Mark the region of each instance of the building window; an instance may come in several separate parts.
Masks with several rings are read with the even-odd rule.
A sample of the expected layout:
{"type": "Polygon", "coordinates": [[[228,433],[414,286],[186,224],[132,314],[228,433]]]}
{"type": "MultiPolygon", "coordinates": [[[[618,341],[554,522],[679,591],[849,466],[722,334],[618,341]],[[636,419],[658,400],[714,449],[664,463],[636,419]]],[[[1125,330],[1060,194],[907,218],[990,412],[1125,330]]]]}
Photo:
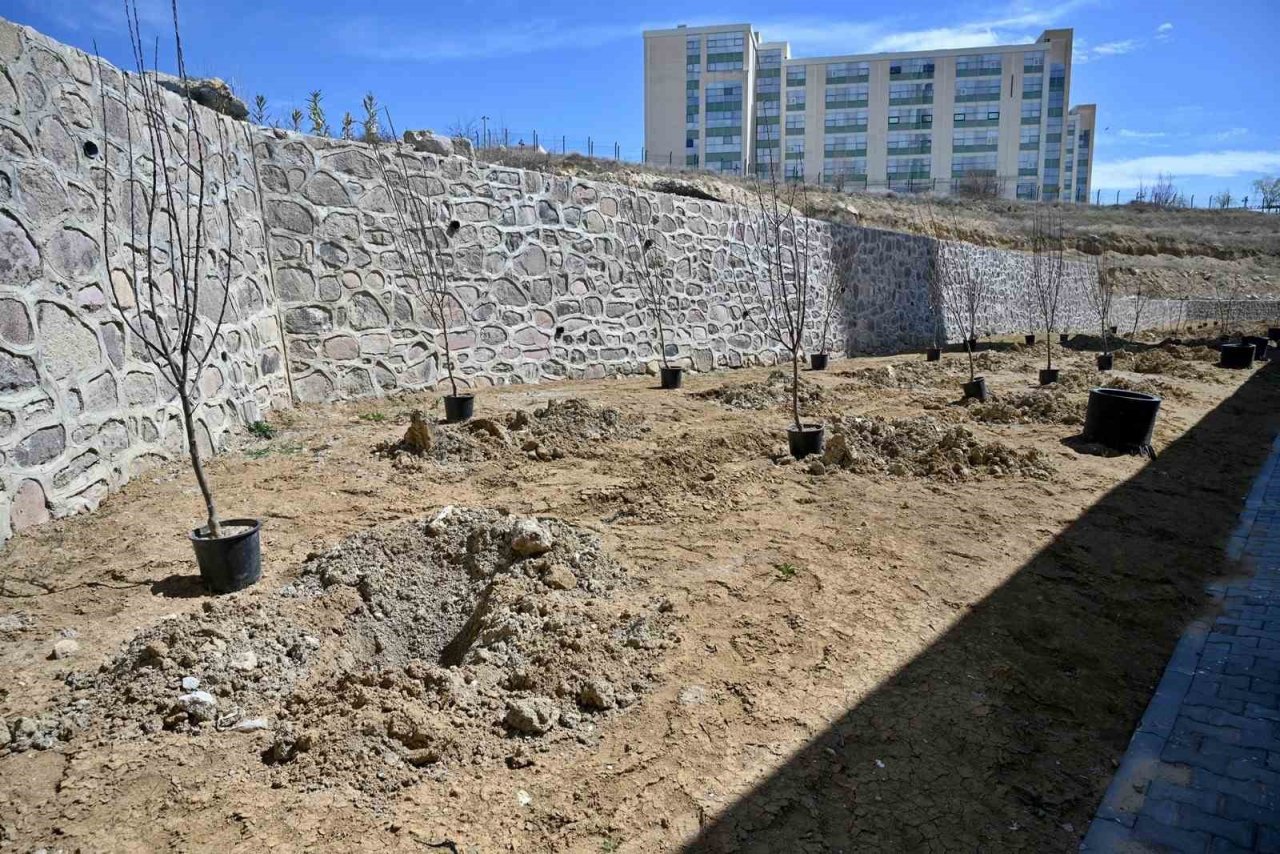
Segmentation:
{"type": "Polygon", "coordinates": [[[806,105],[806,94],[804,90],[787,91],[787,108],[789,111],[794,110],[804,110],[806,105]]]}
{"type": "Polygon", "coordinates": [[[933,83],[890,83],[889,102],[892,105],[931,104],[933,99],[933,83]]]}
{"type": "Polygon", "coordinates": [[[805,129],[806,124],[805,117],[803,113],[787,115],[785,127],[788,133],[802,133],[805,129]]]}
{"type": "Polygon", "coordinates": [[[912,154],[928,154],[931,150],[931,133],[898,132],[893,131],[888,134],[887,147],[889,156],[912,154]]]}
{"type": "Polygon", "coordinates": [[[825,80],[826,84],[863,82],[869,79],[870,69],[869,62],[841,62],[827,65],[825,80]]]}
{"type": "Polygon", "coordinates": [[[1038,149],[1040,142],[1040,130],[1037,125],[1036,127],[1028,127],[1020,129],[1020,148],[1038,149]]]}
{"type": "Polygon", "coordinates": [[[1022,124],[1039,124],[1041,117],[1041,112],[1042,106],[1040,101],[1030,101],[1021,103],[1021,118],[1022,124]]]}
{"type": "Polygon", "coordinates": [[[824,157],[861,156],[866,155],[867,141],[867,134],[853,134],[829,135],[824,137],[824,157]]]}
{"type": "Polygon", "coordinates": [[[1001,81],[997,79],[981,79],[977,80],[963,80],[957,81],[955,89],[955,102],[969,102],[985,100],[999,100],[1001,96],[1001,81]]]}
{"type": "Polygon", "coordinates": [[[956,73],[958,77],[971,76],[1000,76],[1002,72],[1002,58],[1000,54],[983,54],[979,55],[964,55],[956,58],[956,73]]]}
{"type": "Polygon", "coordinates": [[[792,66],[787,68],[786,75],[786,85],[789,87],[804,86],[806,83],[806,66],[792,66]]]}
{"type": "Polygon", "coordinates": [[[935,64],[933,58],[915,58],[892,62],[890,66],[890,79],[929,79],[934,76],[935,64]]]}
{"type": "Polygon", "coordinates": [[[927,127],[932,125],[933,117],[931,109],[925,108],[899,108],[889,108],[888,119],[888,124],[891,129],[896,127],[902,129],[927,127]]]}
{"type": "Polygon", "coordinates": [[[868,110],[864,109],[854,110],[837,110],[825,112],[824,125],[826,132],[855,131],[866,131],[868,122],[868,110]]]}
{"type": "Polygon", "coordinates": [[[1043,95],[1043,75],[1025,75],[1023,80],[1022,99],[1040,99],[1043,95]]]}
{"type": "Polygon", "coordinates": [[[953,150],[960,151],[977,151],[994,150],[998,147],[999,137],[999,131],[995,129],[975,130],[957,130],[953,132],[952,142],[953,150]]]}
{"type": "Polygon", "coordinates": [[[996,172],[996,154],[965,154],[953,156],[952,161],[952,178],[960,178],[978,176],[994,176],[996,172]]]}
{"type": "Polygon", "coordinates": [[[1042,73],[1045,63],[1046,53],[1043,49],[1038,51],[1028,51],[1023,53],[1023,59],[1024,73],[1042,73]]]}
{"type": "Polygon", "coordinates": [[[972,125],[976,123],[998,122],[999,116],[998,103],[990,103],[986,104],[965,104],[956,106],[953,118],[956,125],[972,125]]]}
{"type": "Polygon", "coordinates": [[[866,106],[869,98],[869,86],[865,84],[853,85],[828,87],[825,92],[825,105],[827,109],[843,107],[866,106]]]}

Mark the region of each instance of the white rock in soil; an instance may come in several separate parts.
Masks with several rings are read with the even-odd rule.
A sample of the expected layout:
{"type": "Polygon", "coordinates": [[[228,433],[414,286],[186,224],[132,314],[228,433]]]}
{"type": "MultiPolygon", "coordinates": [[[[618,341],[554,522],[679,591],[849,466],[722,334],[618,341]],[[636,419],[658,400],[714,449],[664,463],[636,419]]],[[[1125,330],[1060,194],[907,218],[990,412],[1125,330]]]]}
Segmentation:
{"type": "Polygon", "coordinates": [[[678,702],[682,705],[700,705],[706,701],[706,693],[704,687],[697,685],[690,685],[681,689],[678,695],[678,702]]]}
{"type": "Polygon", "coordinates": [[[3,719],[0,719],[0,748],[3,748],[9,744],[11,740],[11,737],[8,725],[3,719]]]}
{"type": "Polygon", "coordinates": [[[596,678],[588,681],[578,690],[578,703],[585,708],[596,710],[605,710],[613,708],[616,704],[616,696],[614,687],[609,681],[602,678],[596,678]]]}
{"type": "Polygon", "coordinates": [[[538,735],[545,733],[553,727],[558,715],[558,709],[553,701],[544,697],[534,697],[508,701],[505,722],[512,730],[520,733],[538,735]]]}
{"type": "Polygon", "coordinates": [[[178,697],[178,704],[183,711],[193,718],[199,721],[212,720],[216,714],[217,701],[215,697],[207,692],[198,690],[178,697]]]}
{"type": "Polygon", "coordinates": [[[253,671],[258,665],[258,658],[256,654],[253,650],[242,650],[232,655],[228,665],[231,669],[243,672],[253,671]]]}
{"type": "Polygon", "coordinates": [[[56,642],[53,647],[52,654],[54,659],[61,660],[69,658],[75,655],[79,652],[80,648],[78,641],[70,638],[65,638],[56,642]]]}
{"type": "Polygon", "coordinates": [[[200,686],[200,681],[197,677],[191,676],[182,677],[181,684],[182,690],[189,693],[197,690],[200,686]]]}
{"type": "Polygon", "coordinates": [[[238,733],[249,733],[271,729],[270,724],[266,719],[260,718],[255,718],[251,719],[244,719],[233,725],[232,730],[238,733]]]}
{"type": "Polygon", "coordinates": [[[436,537],[445,531],[447,522],[452,515],[455,509],[453,505],[447,505],[435,514],[430,522],[426,526],[427,532],[436,537]]]}
{"type": "Polygon", "coordinates": [[[518,520],[512,528],[510,544],[512,551],[516,554],[522,556],[536,556],[549,551],[554,543],[554,539],[548,530],[535,520],[526,518],[518,520]]]}

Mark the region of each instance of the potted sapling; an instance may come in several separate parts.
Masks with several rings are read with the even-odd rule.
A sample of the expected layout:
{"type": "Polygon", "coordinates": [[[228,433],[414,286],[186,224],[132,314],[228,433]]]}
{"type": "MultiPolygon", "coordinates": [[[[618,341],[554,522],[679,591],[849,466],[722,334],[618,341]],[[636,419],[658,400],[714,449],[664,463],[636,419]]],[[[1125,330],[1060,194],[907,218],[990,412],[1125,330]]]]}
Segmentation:
{"type": "Polygon", "coordinates": [[[1045,385],[1058,382],[1060,371],[1053,367],[1053,340],[1058,317],[1065,274],[1065,260],[1061,217],[1054,210],[1048,208],[1036,210],[1033,221],[1033,247],[1031,275],[1028,290],[1041,327],[1045,330],[1046,367],[1039,372],[1040,385],[1045,385]]]}
{"type": "Polygon", "coordinates": [[[638,289],[641,303],[653,319],[660,357],[660,381],[662,389],[680,389],[683,378],[683,367],[671,364],[669,357],[679,353],[675,343],[668,344],[667,316],[671,308],[672,273],[667,254],[660,245],[661,233],[654,225],[651,204],[632,186],[623,206],[619,227],[623,258],[638,289]]]}
{"type": "Polygon", "coordinates": [[[843,304],[848,282],[835,268],[833,263],[827,267],[824,277],[825,285],[822,313],[822,323],[819,335],[818,352],[810,354],[810,369],[816,371],[822,371],[827,369],[829,362],[829,349],[832,321],[837,309],[843,304]]]}
{"type": "MultiPolygon", "coordinates": [[[[926,362],[937,362],[941,360],[942,347],[945,342],[945,310],[943,290],[942,261],[939,257],[942,245],[936,234],[928,243],[928,263],[926,289],[931,331],[931,344],[926,350],[926,362]]],[[[965,340],[966,349],[972,350],[976,342],[965,340]]]]}
{"type": "MultiPolygon", "coordinates": [[[[939,299],[944,309],[944,319],[954,325],[964,342],[968,361],[968,381],[962,384],[964,399],[984,402],[989,397],[985,377],[976,375],[976,347],[979,320],[987,315],[990,290],[988,278],[979,267],[977,256],[973,246],[943,243],[936,214],[930,206],[929,213],[931,240],[931,264],[937,275],[939,299]]],[[[959,233],[958,223],[952,222],[952,233],[959,233]]]]}
{"type": "Polygon", "coordinates": [[[466,310],[452,287],[446,259],[451,237],[460,229],[459,221],[450,219],[447,203],[434,197],[428,183],[411,181],[406,162],[409,156],[397,135],[389,112],[384,109],[394,145],[394,160],[398,167],[398,176],[393,175],[376,136],[373,143],[375,158],[392,204],[399,228],[392,236],[410,274],[404,279],[414,299],[426,312],[439,331],[439,342],[450,393],[443,396],[446,423],[464,423],[473,416],[475,399],[471,392],[460,390],[450,333],[456,318],[466,319],[466,310]]]}
{"type": "Polygon", "coordinates": [[[784,190],[775,165],[771,160],[768,181],[756,178],[754,202],[745,215],[744,237],[748,230],[754,237],[754,246],[743,243],[740,248],[748,286],[735,288],[731,293],[739,302],[742,316],[787,354],[791,363],[789,397],[792,424],[787,429],[789,448],[793,457],[799,459],[822,451],[825,438],[824,425],[802,421],[799,402],[800,364],[809,317],[813,283],[813,252],[819,239],[811,220],[799,212],[808,209],[807,191],[802,182],[787,182],[784,190]]]}
{"type": "MultiPolygon", "coordinates": [[[[123,185],[113,188],[110,168],[101,170],[102,247],[106,279],[102,285],[134,342],[132,349],[152,364],[179,403],[185,447],[204,505],[205,522],[188,532],[202,580],[210,591],[224,594],[256,584],[261,574],[260,519],[221,517],[204,467],[198,410],[202,402],[201,380],[223,343],[223,330],[231,300],[234,258],[238,251],[227,161],[229,141],[224,119],[202,120],[188,97],[183,97],[184,122],[176,122],[169,114],[154,69],[147,70],[135,4],[125,6],[137,72],[137,97],[132,97],[125,79],[123,185]],[[128,279],[128,288],[113,285],[118,277],[128,279]],[[218,151],[205,128],[217,134],[218,151]]],[[[108,99],[100,59],[98,63],[104,155],[120,145],[108,139],[108,99]]],[[[175,2],[172,8],[177,69],[184,93],[189,89],[175,2]]]]}
{"type": "Polygon", "coordinates": [[[1102,350],[1096,359],[1099,372],[1112,370],[1114,358],[1110,346],[1110,335],[1114,333],[1116,327],[1110,323],[1115,287],[1115,283],[1104,253],[1100,252],[1093,260],[1086,283],[1086,294],[1091,308],[1100,327],[1102,350]]]}

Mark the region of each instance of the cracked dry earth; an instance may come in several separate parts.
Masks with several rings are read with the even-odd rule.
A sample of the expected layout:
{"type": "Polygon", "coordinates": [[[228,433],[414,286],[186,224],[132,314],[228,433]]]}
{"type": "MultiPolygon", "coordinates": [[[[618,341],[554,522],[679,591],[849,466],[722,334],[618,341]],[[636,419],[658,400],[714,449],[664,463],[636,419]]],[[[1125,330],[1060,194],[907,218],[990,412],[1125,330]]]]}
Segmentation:
{"type": "MultiPolygon", "coordinates": [[[[983,421],[955,402],[964,357],[948,353],[938,366],[914,356],[836,361],[829,373],[809,373],[812,412],[843,438],[823,462],[790,463],[783,452],[786,405],[760,395],[760,409],[723,405],[712,391],[770,386],[770,368],[687,376],[685,390],[665,393],[646,377],[483,390],[476,404],[482,427],[431,426],[435,451],[415,455],[396,450],[415,409],[439,417],[437,400],[425,395],[274,413],[275,439],[245,438],[209,466],[226,514],[263,516],[264,578],[255,589],[213,601],[201,594],[183,532],[199,514],[199,498],[185,469],[175,463],[138,478],[93,515],[62,520],[16,538],[0,559],[0,710],[12,734],[0,754],[0,850],[420,850],[429,843],[466,851],[1075,850],[1184,623],[1201,609],[1203,582],[1223,569],[1217,551],[1273,430],[1280,394],[1268,372],[1115,376],[1170,389],[1156,433],[1158,461],[1082,454],[1065,442],[1079,428],[1030,416],[983,421]]],[[[1034,381],[1037,355],[993,353],[983,370],[998,398],[1022,402],[1034,381]]],[[[1094,379],[1088,353],[1065,355],[1059,402],[1074,413],[1094,379]]]]}

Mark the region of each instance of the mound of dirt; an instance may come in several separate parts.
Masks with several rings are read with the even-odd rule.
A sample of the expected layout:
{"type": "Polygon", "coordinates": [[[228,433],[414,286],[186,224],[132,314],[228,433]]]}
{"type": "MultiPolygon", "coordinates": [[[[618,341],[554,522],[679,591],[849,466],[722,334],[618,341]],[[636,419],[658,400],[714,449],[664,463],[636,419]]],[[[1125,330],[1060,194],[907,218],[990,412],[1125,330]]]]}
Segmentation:
{"type": "Polygon", "coordinates": [[[543,407],[528,413],[520,409],[507,419],[506,428],[513,444],[531,458],[542,460],[557,459],[565,456],[590,457],[600,454],[599,442],[637,437],[649,429],[647,425],[610,407],[598,407],[581,398],[552,399],[543,407]]]}
{"type": "Polygon", "coordinates": [[[1024,390],[1009,396],[999,396],[982,403],[974,403],[968,406],[968,414],[976,421],[1001,424],[1032,423],[1073,425],[1083,423],[1085,401],[1068,393],[1066,389],[1055,384],[1047,387],[1024,390]]]}
{"type": "MultiPolygon", "coordinates": [[[[789,405],[791,400],[791,375],[789,371],[775,370],[762,382],[729,383],[713,389],[694,393],[693,397],[714,401],[728,407],[738,409],[762,410],[783,405],[789,405]]],[[[801,408],[814,406],[825,401],[821,387],[801,377],[798,386],[799,400],[801,408]]]]}
{"type": "Polygon", "coordinates": [[[425,460],[439,464],[480,462],[500,455],[507,444],[505,436],[484,430],[483,426],[489,419],[477,419],[461,424],[437,424],[427,420],[420,410],[411,412],[410,424],[402,438],[394,442],[383,442],[374,447],[374,453],[391,459],[394,466],[403,470],[420,470],[425,460]]]}
{"type": "Polygon", "coordinates": [[[945,384],[954,384],[954,371],[948,369],[944,363],[920,363],[898,363],[838,372],[839,376],[852,380],[854,384],[860,387],[886,389],[906,389],[929,388],[945,384]]]}
{"type": "Polygon", "coordinates": [[[1115,354],[1115,367],[1143,374],[1162,374],[1191,380],[1211,380],[1217,378],[1210,365],[1217,362],[1219,354],[1210,348],[1197,346],[1187,347],[1171,344],[1167,344],[1160,347],[1141,351],[1136,353],[1122,351],[1115,354]]]}
{"type": "Polygon", "coordinates": [[[252,744],[283,782],[319,786],[349,786],[373,795],[409,785],[429,769],[505,759],[510,766],[526,765],[559,741],[591,742],[601,719],[636,702],[652,683],[652,665],[672,641],[670,605],[638,596],[623,567],[602,551],[596,536],[555,520],[509,516],[496,511],[447,507],[432,516],[362,533],[307,561],[298,580],[266,598],[234,597],[207,603],[200,612],[164,621],[139,635],[97,673],[68,680],[79,695],[69,708],[96,722],[106,738],[133,738],[158,732],[263,731],[252,744]]]}
{"type": "Polygon", "coordinates": [[[846,418],[832,428],[821,460],[825,469],[839,468],[860,473],[920,477],[953,482],[984,476],[1000,477],[1019,476],[1045,479],[1054,471],[1053,463],[1040,450],[1018,451],[1000,442],[983,442],[963,426],[943,424],[929,416],[891,420],[855,416],[846,418]]]}

